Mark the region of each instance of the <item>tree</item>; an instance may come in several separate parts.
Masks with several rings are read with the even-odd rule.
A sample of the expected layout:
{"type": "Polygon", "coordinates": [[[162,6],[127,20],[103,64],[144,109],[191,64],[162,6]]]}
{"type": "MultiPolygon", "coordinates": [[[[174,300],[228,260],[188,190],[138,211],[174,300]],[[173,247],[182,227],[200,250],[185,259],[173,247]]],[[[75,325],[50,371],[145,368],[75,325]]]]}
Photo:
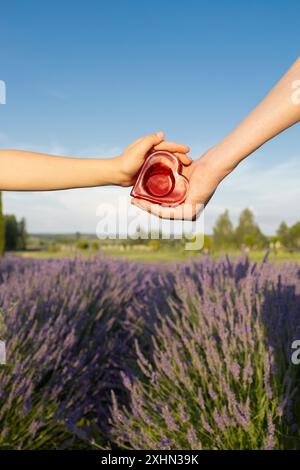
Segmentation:
{"type": "Polygon", "coordinates": [[[0,191],[0,256],[3,254],[5,245],[4,219],[2,209],[2,194],[0,191]]]}
{"type": "Polygon", "coordinates": [[[250,209],[245,209],[240,215],[239,219],[239,223],[236,229],[235,234],[235,238],[238,245],[239,246],[245,245],[252,248],[256,247],[259,248],[263,247],[267,245],[267,239],[262,233],[258,225],[255,221],[254,215],[250,209]]]}
{"type": "Polygon", "coordinates": [[[234,241],[234,231],[232,223],[227,209],[224,213],[219,216],[217,220],[213,229],[213,238],[214,246],[218,248],[222,247],[226,247],[232,245],[234,241]]]}
{"type": "Polygon", "coordinates": [[[282,222],[279,227],[277,231],[277,235],[280,241],[285,248],[289,250],[295,250],[300,248],[300,222],[295,223],[295,224],[290,227],[284,222],[282,222]]]}
{"type": "Polygon", "coordinates": [[[76,248],[80,250],[88,250],[90,247],[90,245],[88,241],[84,240],[79,240],[76,244],[76,248]]]}
{"type": "Polygon", "coordinates": [[[18,236],[17,245],[17,250],[22,250],[22,251],[26,250],[27,236],[26,226],[26,222],[25,218],[23,218],[18,222],[17,223],[18,236]]]}
{"type": "Polygon", "coordinates": [[[17,221],[15,216],[13,215],[5,215],[4,219],[5,223],[5,250],[11,251],[12,250],[16,250],[17,248],[18,236],[17,221]]]}
{"type": "Polygon", "coordinates": [[[291,226],[289,230],[288,241],[288,247],[292,249],[299,249],[300,247],[300,222],[298,222],[291,226]]]}
{"type": "Polygon", "coordinates": [[[279,240],[282,244],[284,246],[287,248],[291,247],[290,246],[290,233],[288,225],[284,222],[282,222],[279,227],[276,233],[279,240]]]}
{"type": "Polygon", "coordinates": [[[26,232],[26,223],[24,218],[18,222],[14,214],[4,215],[5,239],[5,250],[11,251],[14,250],[25,250],[26,248],[27,233],[26,232]]]}

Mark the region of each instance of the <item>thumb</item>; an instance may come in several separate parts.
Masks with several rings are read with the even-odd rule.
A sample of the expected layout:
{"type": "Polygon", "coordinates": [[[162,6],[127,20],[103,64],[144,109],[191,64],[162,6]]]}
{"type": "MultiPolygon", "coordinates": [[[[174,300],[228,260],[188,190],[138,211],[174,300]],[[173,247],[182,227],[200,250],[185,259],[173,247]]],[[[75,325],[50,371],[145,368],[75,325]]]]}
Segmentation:
{"type": "Polygon", "coordinates": [[[153,146],[157,145],[163,141],[164,137],[164,133],[162,131],[158,131],[160,132],[150,134],[144,137],[143,137],[137,141],[134,147],[134,150],[140,154],[146,155],[151,149],[153,146]]]}

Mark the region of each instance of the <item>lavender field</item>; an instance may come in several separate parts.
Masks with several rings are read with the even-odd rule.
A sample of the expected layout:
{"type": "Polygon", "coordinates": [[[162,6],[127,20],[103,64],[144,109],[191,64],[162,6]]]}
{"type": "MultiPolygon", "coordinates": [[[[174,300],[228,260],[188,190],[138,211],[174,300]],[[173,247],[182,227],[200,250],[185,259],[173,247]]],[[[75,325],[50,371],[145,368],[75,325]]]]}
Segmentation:
{"type": "Polygon", "coordinates": [[[175,264],[149,265],[104,258],[52,260],[5,257],[0,261],[0,338],[5,339],[7,347],[7,364],[0,367],[0,449],[123,448],[140,449],[300,449],[300,367],[291,363],[291,344],[294,339],[300,339],[300,268],[294,263],[273,264],[266,261],[256,264],[243,257],[236,261],[204,259],[175,264]]]}

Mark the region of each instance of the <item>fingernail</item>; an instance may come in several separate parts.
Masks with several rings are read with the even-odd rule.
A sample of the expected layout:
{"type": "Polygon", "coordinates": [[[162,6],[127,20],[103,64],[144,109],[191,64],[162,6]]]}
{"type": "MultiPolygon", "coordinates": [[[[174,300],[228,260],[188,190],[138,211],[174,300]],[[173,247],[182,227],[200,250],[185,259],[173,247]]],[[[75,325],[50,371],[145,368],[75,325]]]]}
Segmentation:
{"type": "Polygon", "coordinates": [[[164,133],[161,131],[157,132],[156,133],[156,134],[159,139],[163,139],[164,137],[164,133]]]}

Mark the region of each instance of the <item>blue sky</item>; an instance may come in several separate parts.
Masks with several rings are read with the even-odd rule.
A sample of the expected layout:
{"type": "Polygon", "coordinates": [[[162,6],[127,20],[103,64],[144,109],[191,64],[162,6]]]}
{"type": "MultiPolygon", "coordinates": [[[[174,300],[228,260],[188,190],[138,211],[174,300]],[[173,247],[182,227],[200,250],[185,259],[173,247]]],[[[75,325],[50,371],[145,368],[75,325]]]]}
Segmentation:
{"type": "MultiPolygon", "coordinates": [[[[182,1],[84,1],[54,0],[50,2],[14,0],[0,4],[0,77],[7,84],[7,104],[0,107],[0,146],[21,148],[80,156],[113,156],[140,135],[157,130],[164,130],[168,138],[190,144],[192,157],[197,157],[231,130],[257,103],[299,55],[299,32],[300,2],[295,0],[213,1],[190,0],[182,1]]],[[[300,218],[295,202],[300,196],[299,126],[295,126],[257,152],[221,185],[206,212],[206,225],[209,233],[218,213],[228,207],[235,221],[240,210],[247,206],[253,209],[262,228],[271,234],[283,218],[291,223],[300,218]]],[[[95,231],[95,210],[100,201],[125,190],[100,189],[50,193],[5,193],[4,198],[5,210],[27,218],[29,230],[37,232],[95,231]]]]}

